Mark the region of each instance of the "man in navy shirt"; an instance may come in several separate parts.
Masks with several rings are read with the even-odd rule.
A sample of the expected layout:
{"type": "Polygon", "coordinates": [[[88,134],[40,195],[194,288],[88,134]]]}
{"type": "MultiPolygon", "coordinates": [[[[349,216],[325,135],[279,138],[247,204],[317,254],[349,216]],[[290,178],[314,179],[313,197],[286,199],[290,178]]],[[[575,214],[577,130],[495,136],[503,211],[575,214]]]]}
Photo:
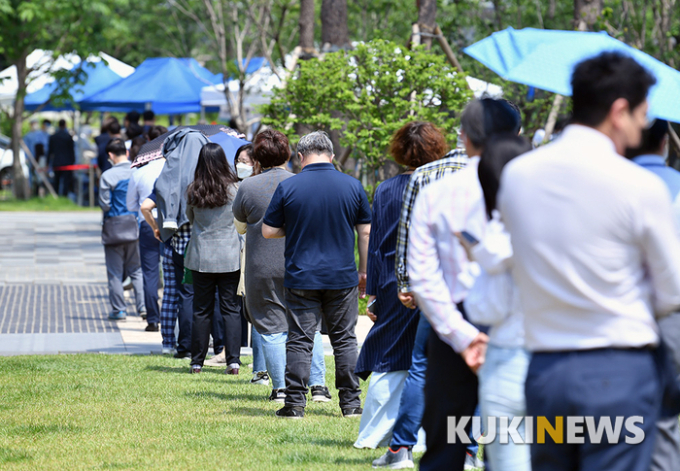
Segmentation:
{"type": "Polygon", "coordinates": [[[332,144],[326,133],[317,131],[302,137],[297,147],[302,167],[301,173],[280,183],[273,196],[263,221],[262,233],[265,238],[286,238],[285,249],[286,269],[284,281],[288,311],[288,328],[285,407],[276,412],[278,417],[299,418],[304,416],[314,337],[323,317],[334,350],[337,384],[341,409],[344,417],[361,416],[359,380],[354,373],[358,351],[355,330],[358,317],[358,294],[365,295],[367,253],[371,218],[371,210],[362,185],[354,178],[337,171],[331,162],[334,156],[332,144]],[[354,255],[355,229],[357,233],[360,259],[358,274],[354,255]]]}

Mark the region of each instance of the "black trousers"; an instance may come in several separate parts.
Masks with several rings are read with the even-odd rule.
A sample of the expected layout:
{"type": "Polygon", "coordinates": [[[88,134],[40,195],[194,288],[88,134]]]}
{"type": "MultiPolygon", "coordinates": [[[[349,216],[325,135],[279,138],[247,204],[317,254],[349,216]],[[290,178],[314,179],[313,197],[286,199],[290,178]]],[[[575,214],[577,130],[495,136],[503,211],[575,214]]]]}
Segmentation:
{"type": "Polygon", "coordinates": [[[327,327],[335,358],[336,386],[339,391],[339,401],[341,409],[361,407],[360,397],[361,393],[359,379],[354,372],[358,355],[358,349],[355,331],[358,318],[358,287],[339,290],[308,290],[286,289],[286,295],[288,327],[288,336],[286,344],[286,406],[305,406],[311,365],[314,339],[323,319],[327,327]]]}
{"type": "Polygon", "coordinates": [[[191,352],[192,331],[193,319],[193,304],[194,292],[192,284],[183,284],[182,281],[184,274],[184,257],[173,250],[172,260],[175,271],[175,276],[179,298],[178,303],[178,312],[177,321],[179,325],[179,335],[177,341],[177,353],[183,353],[191,352]]]}
{"type": "MultiPolygon", "coordinates": [[[[420,462],[420,470],[439,470],[462,471],[464,467],[467,445],[458,441],[454,444],[448,444],[448,417],[454,417],[473,416],[478,402],[478,379],[459,354],[451,347],[440,339],[433,329],[428,342],[427,353],[428,362],[424,392],[425,398],[425,406],[422,421],[422,426],[426,433],[426,442],[427,450],[420,462]]],[[[466,429],[468,436],[472,422],[470,421],[466,429]]]]}
{"type": "Polygon", "coordinates": [[[240,271],[225,273],[202,273],[192,270],[194,295],[193,302],[193,322],[191,347],[192,357],[191,365],[203,365],[209,346],[209,338],[213,323],[216,291],[218,292],[220,312],[224,323],[224,340],[227,365],[234,363],[240,363],[241,317],[241,300],[236,293],[240,277],[240,271]]]}
{"type": "Polygon", "coordinates": [[[63,196],[67,196],[69,192],[73,192],[73,175],[72,171],[54,171],[54,188],[58,195],[63,196]]]}

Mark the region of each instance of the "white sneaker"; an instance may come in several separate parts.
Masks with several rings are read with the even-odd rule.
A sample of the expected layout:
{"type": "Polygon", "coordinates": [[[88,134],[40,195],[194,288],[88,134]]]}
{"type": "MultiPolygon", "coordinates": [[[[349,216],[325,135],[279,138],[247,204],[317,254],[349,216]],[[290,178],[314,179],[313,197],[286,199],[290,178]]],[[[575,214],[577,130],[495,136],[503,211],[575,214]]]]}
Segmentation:
{"type": "Polygon", "coordinates": [[[226,354],[224,350],[219,354],[214,356],[208,360],[204,362],[204,366],[209,366],[224,367],[226,364],[226,354]]]}
{"type": "Polygon", "coordinates": [[[163,347],[162,350],[162,355],[172,355],[176,354],[176,349],[174,348],[169,348],[163,347]]]}
{"type": "Polygon", "coordinates": [[[250,382],[250,384],[262,385],[267,386],[269,385],[269,378],[268,374],[265,370],[264,372],[258,372],[254,373],[252,378],[250,382]]]}
{"type": "Polygon", "coordinates": [[[464,466],[464,470],[484,470],[485,466],[483,461],[476,456],[472,456],[470,453],[466,453],[466,458],[464,466]]]}

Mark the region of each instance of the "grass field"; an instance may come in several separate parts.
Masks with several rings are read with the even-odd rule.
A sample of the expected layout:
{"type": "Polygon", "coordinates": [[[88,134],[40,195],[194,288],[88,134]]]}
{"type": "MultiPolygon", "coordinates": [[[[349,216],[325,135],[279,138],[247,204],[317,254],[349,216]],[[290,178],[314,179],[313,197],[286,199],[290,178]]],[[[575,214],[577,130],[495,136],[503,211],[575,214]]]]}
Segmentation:
{"type": "MultiPolygon", "coordinates": [[[[303,420],[277,419],[273,413],[281,406],[264,400],[271,390],[263,386],[249,385],[250,367],[243,367],[238,377],[222,375],[222,369],[206,367],[201,375],[189,375],[188,361],[159,356],[57,355],[58,356],[0,357],[0,470],[149,470],[153,469],[166,470],[365,470],[385,450],[358,450],[351,447],[358,433],[359,419],[342,419],[334,383],[332,356],[327,358],[327,381],[334,400],[326,404],[309,403],[303,420]]],[[[362,383],[364,395],[368,384],[362,383]]]]}
{"type": "Polygon", "coordinates": [[[49,195],[43,198],[35,197],[25,201],[16,199],[6,192],[0,192],[0,211],[93,211],[91,210],[102,211],[97,207],[91,208],[78,206],[68,198],[64,197],[55,198],[49,195]]]}

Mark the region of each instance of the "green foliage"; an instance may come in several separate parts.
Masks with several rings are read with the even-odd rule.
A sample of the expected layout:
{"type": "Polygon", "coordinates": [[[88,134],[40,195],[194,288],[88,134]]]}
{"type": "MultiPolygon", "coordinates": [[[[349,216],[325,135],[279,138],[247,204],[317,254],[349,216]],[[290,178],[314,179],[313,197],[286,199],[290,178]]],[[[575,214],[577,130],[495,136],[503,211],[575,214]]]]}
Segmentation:
{"type": "MultiPolygon", "coordinates": [[[[446,132],[449,140],[455,143],[458,114],[472,95],[462,74],[457,74],[444,58],[420,48],[410,51],[389,41],[375,40],[365,44],[361,44],[351,51],[342,51],[326,55],[323,60],[302,61],[298,72],[288,83],[286,88],[276,91],[271,104],[263,107],[266,124],[281,129],[296,128],[301,125],[328,131],[342,129],[341,143],[358,151],[370,167],[380,166],[386,159],[386,150],[393,133],[408,122],[416,120],[435,122],[446,132]]],[[[294,143],[300,137],[291,130],[288,135],[294,143]]]]}

